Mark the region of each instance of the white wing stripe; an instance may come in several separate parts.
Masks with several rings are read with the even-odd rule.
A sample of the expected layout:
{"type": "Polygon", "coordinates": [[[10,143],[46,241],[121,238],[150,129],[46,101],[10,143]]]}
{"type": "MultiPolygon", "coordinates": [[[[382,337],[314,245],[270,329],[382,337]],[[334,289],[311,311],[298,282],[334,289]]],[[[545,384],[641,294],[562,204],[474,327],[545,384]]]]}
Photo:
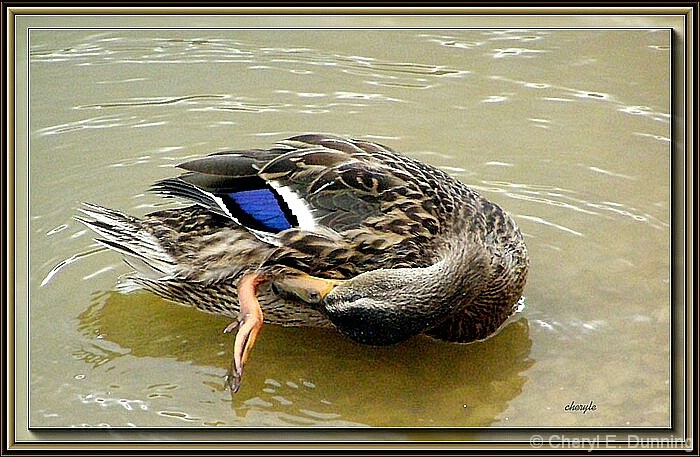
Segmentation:
{"type": "Polygon", "coordinates": [[[313,215],[313,211],[302,197],[288,187],[280,184],[279,182],[270,180],[272,181],[268,181],[272,188],[280,195],[291,211],[298,220],[299,226],[302,230],[313,231],[317,226],[316,221],[313,215]]]}

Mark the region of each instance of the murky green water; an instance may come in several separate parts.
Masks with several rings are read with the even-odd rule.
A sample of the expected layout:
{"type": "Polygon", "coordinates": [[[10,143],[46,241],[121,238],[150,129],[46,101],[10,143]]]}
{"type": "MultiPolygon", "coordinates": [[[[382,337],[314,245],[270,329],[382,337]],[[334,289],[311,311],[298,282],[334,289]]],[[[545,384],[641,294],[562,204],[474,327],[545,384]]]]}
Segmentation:
{"type": "Polygon", "coordinates": [[[123,30],[33,30],[30,35],[29,266],[29,321],[17,325],[29,330],[29,420],[32,427],[101,426],[512,426],[667,426],[670,422],[670,39],[669,30],[123,30]],[[159,203],[158,197],[143,193],[153,181],[176,173],[171,167],[185,159],[227,148],[267,147],[277,140],[310,130],[372,139],[448,171],[513,213],[525,235],[531,256],[531,270],[522,317],[482,344],[454,345],[419,336],[392,348],[358,346],[332,330],[264,327],[240,392],[233,396],[222,387],[230,355],[230,339],[221,332],[229,321],[175,305],[143,292],[125,296],[114,291],[117,278],[129,270],[116,254],[96,251],[90,233],[71,218],[84,200],[142,215],[159,203]],[[597,410],[583,414],[564,410],[569,403],[594,403],[597,410]]]}

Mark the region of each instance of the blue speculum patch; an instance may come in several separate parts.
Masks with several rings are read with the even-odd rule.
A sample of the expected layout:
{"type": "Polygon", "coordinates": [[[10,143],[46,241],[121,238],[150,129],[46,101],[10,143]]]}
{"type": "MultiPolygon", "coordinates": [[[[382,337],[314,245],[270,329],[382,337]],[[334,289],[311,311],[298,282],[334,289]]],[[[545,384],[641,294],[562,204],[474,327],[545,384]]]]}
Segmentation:
{"type": "Polygon", "coordinates": [[[255,229],[271,232],[278,232],[292,227],[291,214],[287,207],[285,212],[280,205],[279,197],[272,189],[264,188],[230,193],[225,195],[236,204],[234,205],[228,205],[233,215],[239,219],[241,223],[255,229]],[[231,208],[231,206],[236,206],[236,208],[231,208]]]}

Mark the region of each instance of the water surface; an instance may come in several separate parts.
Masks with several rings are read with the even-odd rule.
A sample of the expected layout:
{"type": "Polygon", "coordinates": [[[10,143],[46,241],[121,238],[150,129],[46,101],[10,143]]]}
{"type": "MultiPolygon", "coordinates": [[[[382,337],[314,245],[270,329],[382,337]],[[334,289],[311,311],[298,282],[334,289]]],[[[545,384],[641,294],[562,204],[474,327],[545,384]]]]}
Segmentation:
{"type": "Polygon", "coordinates": [[[670,422],[670,32],[666,30],[302,30],[112,30],[33,30],[30,35],[30,304],[30,425],[34,427],[225,426],[667,426],[670,422]],[[525,293],[527,306],[518,319],[488,341],[467,345],[448,344],[420,336],[392,348],[358,346],[332,330],[264,327],[240,392],[233,396],[222,386],[230,355],[230,339],[221,332],[229,321],[169,303],[147,293],[123,295],[114,290],[118,277],[129,271],[118,255],[97,250],[90,233],[72,218],[82,200],[142,215],[163,203],[145,192],[151,182],[177,173],[172,167],[183,160],[227,148],[268,147],[283,137],[317,131],[373,139],[449,172],[513,214],[524,233],[531,257],[531,272],[525,293]],[[569,403],[596,403],[596,411],[583,414],[564,410],[569,403]]]}

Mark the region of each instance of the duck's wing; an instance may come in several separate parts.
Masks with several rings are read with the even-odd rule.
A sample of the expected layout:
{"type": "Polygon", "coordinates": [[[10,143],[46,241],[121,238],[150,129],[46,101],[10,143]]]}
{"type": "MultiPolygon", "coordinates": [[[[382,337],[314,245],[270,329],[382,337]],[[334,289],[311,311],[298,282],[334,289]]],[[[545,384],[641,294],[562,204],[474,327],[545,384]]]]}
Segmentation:
{"type": "Polygon", "coordinates": [[[294,228],[309,232],[324,233],[328,231],[339,232],[358,227],[367,219],[381,214],[382,203],[387,191],[402,186],[402,180],[395,176],[385,158],[393,154],[390,150],[374,143],[324,135],[302,135],[284,140],[274,149],[260,150],[226,151],[190,161],[179,166],[188,173],[158,182],[152,189],[164,195],[187,199],[215,213],[229,218],[252,232],[261,240],[275,244],[276,235],[286,230],[294,228]]]}

